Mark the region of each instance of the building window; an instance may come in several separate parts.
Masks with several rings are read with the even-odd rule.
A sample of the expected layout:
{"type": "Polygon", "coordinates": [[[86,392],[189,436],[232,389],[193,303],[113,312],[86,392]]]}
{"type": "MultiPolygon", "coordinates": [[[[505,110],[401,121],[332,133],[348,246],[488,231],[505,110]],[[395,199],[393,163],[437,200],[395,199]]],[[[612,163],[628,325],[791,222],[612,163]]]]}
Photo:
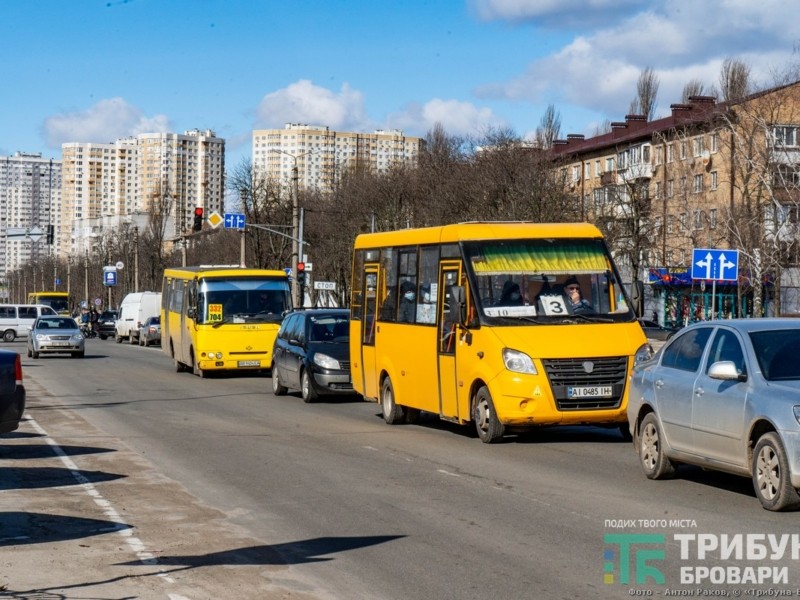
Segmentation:
{"type": "Polygon", "coordinates": [[[692,140],[693,144],[693,156],[697,157],[701,156],[705,149],[704,137],[700,136],[695,138],[692,140]]]}
{"type": "Polygon", "coordinates": [[[657,146],[654,150],[654,164],[657,165],[661,165],[663,162],[663,147],[661,146],[657,146]]]}
{"type": "Polygon", "coordinates": [[[667,198],[672,198],[674,195],[674,181],[675,180],[671,179],[667,181],[667,191],[666,189],[667,198]]]}
{"type": "Polygon", "coordinates": [[[662,182],[656,182],[655,187],[655,198],[657,199],[661,199],[662,197],[663,190],[662,189],[662,182]]]}
{"type": "Polygon", "coordinates": [[[710,173],[710,184],[711,190],[716,190],[718,186],[718,175],[717,171],[714,171],[710,173]]]}
{"type": "Polygon", "coordinates": [[[703,211],[699,210],[693,210],[693,222],[695,230],[699,230],[703,228],[703,211]]]}
{"type": "Polygon", "coordinates": [[[711,229],[715,229],[717,225],[717,209],[715,208],[709,210],[709,228],[711,229]]]}
{"type": "Polygon", "coordinates": [[[675,226],[674,228],[675,216],[671,216],[667,218],[667,233],[669,234],[673,234],[674,232],[675,226]]]}
{"type": "Polygon", "coordinates": [[[667,147],[667,162],[669,163],[673,162],[674,158],[674,145],[672,144],[668,144],[667,147]]]}
{"type": "Polygon", "coordinates": [[[680,231],[683,231],[682,232],[687,230],[687,220],[686,222],[687,217],[686,213],[680,213],[679,217],[680,231]]]}
{"type": "Polygon", "coordinates": [[[719,146],[719,134],[715,132],[711,134],[710,143],[711,141],[711,152],[715,154],[718,150],[719,146]]]}
{"type": "Polygon", "coordinates": [[[683,142],[680,142],[680,159],[683,160],[687,158],[687,144],[685,141],[681,141],[683,142]]]}
{"type": "Polygon", "coordinates": [[[693,178],[693,193],[702,193],[704,188],[704,184],[703,180],[704,178],[703,174],[696,174],[693,178]]]}
{"type": "Polygon", "coordinates": [[[610,173],[614,171],[615,159],[612,157],[610,157],[605,159],[605,171],[610,173]]]}
{"type": "Polygon", "coordinates": [[[585,179],[589,179],[591,175],[591,165],[588,161],[584,166],[584,177],[585,179]]]}
{"type": "Polygon", "coordinates": [[[781,126],[773,126],[772,130],[773,144],[776,147],[798,147],[798,128],[794,126],[779,125],[781,126]]]}
{"type": "Polygon", "coordinates": [[[598,158],[598,160],[595,160],[595,176],[598,177],[601,175],[601,162],[598,158]]]}

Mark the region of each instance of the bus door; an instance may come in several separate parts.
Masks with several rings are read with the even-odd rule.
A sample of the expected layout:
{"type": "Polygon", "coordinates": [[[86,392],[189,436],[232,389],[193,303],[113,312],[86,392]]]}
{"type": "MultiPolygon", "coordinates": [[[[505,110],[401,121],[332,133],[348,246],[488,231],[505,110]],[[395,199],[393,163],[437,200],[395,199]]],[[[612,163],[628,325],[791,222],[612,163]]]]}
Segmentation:
{"type": "Polygon", "coordinates": [[[379,264],[369,264],[364,266],[363,287],[362,294],[363,302],[362,307],[361,356],[363,395],[367,398],[378,399],[378,385],[376,367],[376,360],[375,341],[378,330],[377,316],[378,304],[379,264]]]}
{"type": "Polygon", "coordinates": [[[439,294],[437,328],[438,359],[439,403],[440,416],[449,419],[458,419],[458,392],[455,354],[458,343],[458,323],[451,320],[449,307],[451,295],[451,287],[458,285],[461,279],[461,261],[440,262],[438,286],[439,294]]]}

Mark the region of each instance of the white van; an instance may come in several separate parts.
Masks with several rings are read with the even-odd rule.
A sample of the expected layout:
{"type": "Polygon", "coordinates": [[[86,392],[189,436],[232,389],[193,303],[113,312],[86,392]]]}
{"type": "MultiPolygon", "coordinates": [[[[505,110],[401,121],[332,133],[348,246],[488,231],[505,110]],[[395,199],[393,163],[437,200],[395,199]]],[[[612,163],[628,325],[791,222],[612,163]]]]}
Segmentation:
{"type": "Polygon", "coordinates": [[[56,311],[49,306],[43,305],[34,305],[0,304],[0,335],[4,342],[12,342],[17,338],[27,338],[31,327],[36,318],[45,315],[57,315],[56,311]]]}
{"type": "Polygon", "coordinates": [[[146,291],[130,293],[126,295],[119,307],[119,313],[115,325],[115,338],[118,344],[126,339],[132,344],[138,344],[139,329],[148,318],[160,315],[162,293],[146,291]]]}

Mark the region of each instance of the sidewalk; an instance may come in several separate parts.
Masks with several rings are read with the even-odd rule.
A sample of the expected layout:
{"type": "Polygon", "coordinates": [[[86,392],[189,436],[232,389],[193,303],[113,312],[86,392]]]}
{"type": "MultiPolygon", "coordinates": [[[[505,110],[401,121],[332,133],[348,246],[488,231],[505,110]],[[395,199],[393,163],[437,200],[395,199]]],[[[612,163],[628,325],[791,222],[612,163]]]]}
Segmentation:
{"type": "Polygon", "coordinates": [[[0,437],[0,597],[24,598],[191,599],[251,598],[302,600],[318,598],[306,586],[292,578],[291,570],[269,544],[250,538],[219,511],[198,502],[179,485],[160,476],[151,465],[116,439],[108,438],[71,411],[47,408],[55,403],[31,379],[25,379],[28,392],[27,418],[18,431],[0,437]]]}

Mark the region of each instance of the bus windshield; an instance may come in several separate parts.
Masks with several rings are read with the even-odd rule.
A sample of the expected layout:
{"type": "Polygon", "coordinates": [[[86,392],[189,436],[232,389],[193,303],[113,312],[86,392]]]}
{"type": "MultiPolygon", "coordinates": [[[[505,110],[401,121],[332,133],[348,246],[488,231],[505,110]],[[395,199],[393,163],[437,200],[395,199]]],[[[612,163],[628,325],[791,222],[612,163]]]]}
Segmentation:
{"type": "Polygon", "coordinates": [[[44,293],[34,294],[31,301],[35,303],[49,306],[59,314],[69,314],[69,298],[64,294],[52,295],[44,293]]]}
{"type": "Polygon", "coordinates": [[[522,321],[549,323],[563,321],[571,323],[621,321],[632,320],[634,316],[602,241],[594,239],[527,239],[523,240],[492,240],[463,243],[467,268],[474,285],[478,314],[484,322],[497,325],[518,324],[522,321]]]}
{"type": "Polygon", "coordinates": [[[262,322],[280,322],[285,311],[291,309],[291,298],[287,280],[248,277],[244,278],[231,277],[218,280],[207,278],[199,281],[197,316],[197,324],[255,323],[262,322]]]}

